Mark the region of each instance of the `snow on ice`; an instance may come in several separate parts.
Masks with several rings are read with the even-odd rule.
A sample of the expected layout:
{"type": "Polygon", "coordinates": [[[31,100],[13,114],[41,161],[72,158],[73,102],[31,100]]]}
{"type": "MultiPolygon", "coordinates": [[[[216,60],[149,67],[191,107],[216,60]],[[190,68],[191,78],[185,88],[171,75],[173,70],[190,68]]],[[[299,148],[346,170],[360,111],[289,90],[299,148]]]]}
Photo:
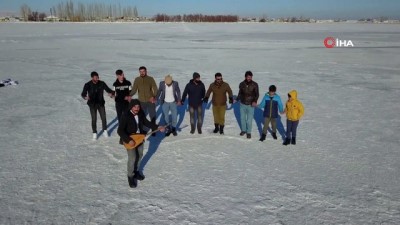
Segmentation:
{"type": "MultiPolygon", "coordinates": [[[[0,79],[12,78],[21,84],[0,89],[0,191],[0,224],[394,224],[400,224],[400,162],[399,144],[400,135],[399,102],[400,90],[400,25],[364,24],[197,24],[175,23],[168,24],[142,23],[113,24],[91,23],[72,24],[54,23],[38,24],[8,23],[0,25],[0,79]],[[171,73],[182,89],[196,70],[207,87],[214,79],[214,73],[221,72],[236,94],[247,69],[252,71],[263,95],[271,84],[275,84],[284,102],[289,90],[296,89],[305,107],[305,116],[300,122],[296,146],[283,146],[281,136],[274,141],[269,134],[266,141],[258,142],[261,123],[260,111],[256,111],[251,141],[239,136],[238,107],[227,105],[225,135],[212,134],[213,120],[211,108],[205,111],[203,134],[190,134],[188,128],[183,128],[176,137],[164,137],[160,134],[146,142],[143,164],[146,179],[140,182],[136,189],[129,188],[126,177],[127,152],[118,143],[116,115],[113,99],[106,96],[106,110],[111,136],[92,141],[89,109],[80,96],[83,84],[89,80],[91,71],[97,71],[109,87],[115,79],[114,70],[123,69],[128,80],[133,80],[142,64],[158,82],[171,73]],[[327,49],[323,43],[326,36],[352,41],[355,47],[327,49]]],[[[181,107],[180,126],[189,124],[189,115],[181,107]]],[[[286,124],[284,115],[281,121],[286,124]]]]}

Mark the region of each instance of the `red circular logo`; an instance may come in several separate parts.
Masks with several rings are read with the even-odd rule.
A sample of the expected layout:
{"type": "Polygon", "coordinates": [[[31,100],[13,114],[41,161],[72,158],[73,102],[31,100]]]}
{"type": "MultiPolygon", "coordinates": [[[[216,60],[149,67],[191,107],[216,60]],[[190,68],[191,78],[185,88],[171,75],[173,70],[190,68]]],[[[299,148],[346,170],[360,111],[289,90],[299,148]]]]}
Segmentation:
{"type": "Polygon", "coordinates": [[[336,46],[336,40],[332,37],[328,37],[324,39],[324,44],[326,48],[332,48],[336,46]]]}

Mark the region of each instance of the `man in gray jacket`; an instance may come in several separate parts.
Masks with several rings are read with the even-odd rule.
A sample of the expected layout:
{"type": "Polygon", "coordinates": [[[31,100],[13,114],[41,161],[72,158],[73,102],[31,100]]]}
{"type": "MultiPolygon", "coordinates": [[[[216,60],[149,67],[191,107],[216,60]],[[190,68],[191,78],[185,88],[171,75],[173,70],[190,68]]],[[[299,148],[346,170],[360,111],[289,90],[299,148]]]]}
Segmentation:
{"type": "Polygon", "coordinates": [[[156,98],[159,102],[162,108],[164,118],[167,124],[170,124],[169,128],[165,135],[168,136],[172,133],[175,136],[177,136],[176,125],[177,127],[177,106],[181,105],[181,95],[179,86],[178,82],[174,81],[173,80],[171,75],[167,75],[164,81],[160,82],[156,98]],[[170,117],[169,113],[171,113],[172,121],[170,121],[170,117]]]}

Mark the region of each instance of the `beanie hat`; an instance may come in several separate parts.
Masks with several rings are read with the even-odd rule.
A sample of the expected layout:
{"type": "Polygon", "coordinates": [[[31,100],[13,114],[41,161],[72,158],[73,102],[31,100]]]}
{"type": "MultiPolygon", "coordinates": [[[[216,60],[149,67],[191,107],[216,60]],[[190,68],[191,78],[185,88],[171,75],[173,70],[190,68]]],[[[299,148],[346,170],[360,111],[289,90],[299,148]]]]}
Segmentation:
{"type": "Polygon", "coordinates": [[[132,107],[137,105],[141,106],[140,103],[141,102],[137,99],[132,99],[129,104],[128,108],[129,110],[133,108],[132,107]]]}
{"type": "Polygon", "coordinates": [[[200,74],[196,72],[194,72],[193,75],[193,79],[195,79],[200,78],[200,74]]]}
{"type": "Polygon", "coordinates": [[[168,74],[169,75],[165,76],[165,84],[169,85],[172,84],[172,76],[168,74]]]}

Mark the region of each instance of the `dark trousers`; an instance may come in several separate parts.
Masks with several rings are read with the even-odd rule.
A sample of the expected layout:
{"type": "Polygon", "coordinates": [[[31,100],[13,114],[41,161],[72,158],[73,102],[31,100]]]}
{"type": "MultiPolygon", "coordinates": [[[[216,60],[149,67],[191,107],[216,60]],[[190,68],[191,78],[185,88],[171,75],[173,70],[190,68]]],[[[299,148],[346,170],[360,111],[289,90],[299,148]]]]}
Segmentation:
{"type": "Polygon", "coordinates": [[[201,129],[202,123],[202,105],[200,105],[196,107],[189,106],[190,123],[190,124],[194,126],[195,124],[195,112],[197,115],[197,127],[200,127],[201,129]]]}
{"type": "Polygon", "coordinates": [[[287,127],[286,134],[286,138],[290,139],[292,137],[296,137],[297,129],[299,123],[299,119],[298,121],[293,121],[287,120],[287,127]]]}
{"type": "Polygon", "coordinates": [[[146,102],[140,102],[142,110],[144,111],[146,115],[148,114],[150,118],[150,120],[154,120],[155,122],[156,114],[156,105],[154,103],[146,102]]]}
{"type": "Polygon", "coordinates": [[[106,114],[104,105],[95,104],[93,105],[89,105],[92,122],[92,131],[93,133],[97,133],[97,110],[99,113],[100,117],[102,121],[102,126],[103,130],[106,130],[107,128],[106,114]]]}
{"type": "Polygon", "coordinates": [[[118,122],[120,122],[120,120],[122,116],[123,112],[128,111],[129,104],[126,100],[126,104],[125,102],[116,102],[116,109],[118,122]]]}

